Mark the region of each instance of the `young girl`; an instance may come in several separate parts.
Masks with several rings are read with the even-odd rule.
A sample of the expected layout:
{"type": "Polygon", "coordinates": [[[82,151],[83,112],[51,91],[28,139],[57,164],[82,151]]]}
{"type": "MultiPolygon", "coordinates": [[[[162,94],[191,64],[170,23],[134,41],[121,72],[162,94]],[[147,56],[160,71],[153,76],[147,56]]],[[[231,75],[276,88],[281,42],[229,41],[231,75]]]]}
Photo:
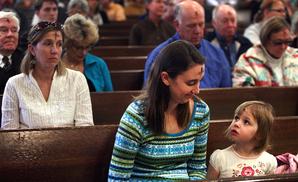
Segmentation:
{"type": "Polygon", "coordinates": [[[234,144],[225,149],[214,151],[210,158],[210,161],[208,169],[208,179],[212,179],[243,176],[256,176],[272,174],[277,166],[277,162],[274,156],[265,151],[269,145],[269,137],[274,118],[273,115],[273,109],[270,104],[259,101],[249,101],[241,104],[236,110],[234,119],[229,127],[226,131],[227,136],[234,144]]]}

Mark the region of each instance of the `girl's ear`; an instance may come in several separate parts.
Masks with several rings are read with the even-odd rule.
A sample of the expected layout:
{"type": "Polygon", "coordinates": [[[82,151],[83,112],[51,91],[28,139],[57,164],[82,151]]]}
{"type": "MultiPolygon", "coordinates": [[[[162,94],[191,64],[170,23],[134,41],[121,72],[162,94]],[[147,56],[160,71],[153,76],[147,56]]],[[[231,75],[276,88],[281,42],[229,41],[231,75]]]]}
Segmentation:
{"type": "Polygon", "coordinates": [[[162,73],[161,71],[161,76],[160,74],[162,82],[167,86],[171,85],[170,84],[170,79],[169,81],[170,78],[167,72],[163,71],[162,73]]]}
{"type": "Polygon", "coordinates": [[[34,57],[35,55],[35,51],[33,46],[31,45],[33,44],[28,44],[28,50],[34,57]]]}

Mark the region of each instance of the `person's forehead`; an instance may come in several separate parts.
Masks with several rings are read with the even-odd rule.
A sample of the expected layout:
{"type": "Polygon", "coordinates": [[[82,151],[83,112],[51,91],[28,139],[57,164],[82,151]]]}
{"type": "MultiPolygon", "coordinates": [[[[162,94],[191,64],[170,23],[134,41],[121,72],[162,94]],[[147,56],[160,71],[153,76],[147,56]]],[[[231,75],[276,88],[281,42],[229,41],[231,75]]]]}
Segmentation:
{"type": "Polygon", "coordinates": [[[42,3],[41,10],[42,8],[51,7],[57,7],[57,4],[55,2],[51,1],[45,1],[42,3]]]}
{"type": "Polygon", "coordinates": [[[4,17],[6,18],[0,18],[0,26],[2,26],[10,24],[16,26],[17,26],[17,22],[12,18],[4,17]]]}

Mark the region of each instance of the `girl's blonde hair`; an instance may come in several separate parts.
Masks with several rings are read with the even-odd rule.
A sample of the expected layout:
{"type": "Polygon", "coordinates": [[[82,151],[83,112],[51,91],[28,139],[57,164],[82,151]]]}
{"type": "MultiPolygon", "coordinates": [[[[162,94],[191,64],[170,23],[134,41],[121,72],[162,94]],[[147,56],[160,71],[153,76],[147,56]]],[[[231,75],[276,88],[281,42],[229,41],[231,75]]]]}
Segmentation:
{"type": "MultiPolygon", "coordinates": [[[[250,111],[256,121],[258,125],[258,128],[256,134],[255,133],[256,145],[254,151],[259,153],[260,152],[264,151],[270,148],[270,135],[274,119],[274,110],[271,104],[261,101],[248,101],[241,104],[236,108],[235,112],[235,116],[237,115],[241,115],[245,110],[249,108],[250,111]]],[[[226,135],[230,140],[230,133],[231,125],[226,131],[226,135]]]]}

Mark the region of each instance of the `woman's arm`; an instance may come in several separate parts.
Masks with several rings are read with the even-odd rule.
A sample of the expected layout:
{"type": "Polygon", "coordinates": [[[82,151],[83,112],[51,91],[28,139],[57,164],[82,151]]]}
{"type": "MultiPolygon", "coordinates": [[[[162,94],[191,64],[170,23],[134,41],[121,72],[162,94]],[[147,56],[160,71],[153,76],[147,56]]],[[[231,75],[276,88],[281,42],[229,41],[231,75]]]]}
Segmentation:
{"type": "Polygon", "coordinates": [[[135,105],[133,102],[127,109],[121,119],[118,130],[116,136],[115,142],[109,169],[108,181],[129,181],[134,165],[135,157],[139,149],[141,141],[141,132],[139,128],[139,123],[133,115],[137,114],[136,111],[135,105]]]}
{"type": "Polygon", "coordinates": [[[76,96],[76,103],[74,120],[75,122],[75,126],[90,126],[94,125],[93,120],[92,110],[90,94],[87,82],[85,76],[81,73],[79,73],[79,77],[75,83],[74,82],[77,91],[76,96]]]}
{"type": "Polygon", "coordinates": [[[207,105],[204,105],[197,110],[199,111],[193,111],[195,112],[199,112],[203,110],[204,110],[204,113],[199,113],[200,117],[201,118],[196,118],[196,120],[201,120],[196,122],[200,122],[199,130],[197,135],[195,139],[194,153],[192,158],[188,161],[188,173],[190,180],[197,180],[206,179],[206,169],[207,169],[206,165],[206,161],[207,141],[208,136],[209,122],[210,118],[209,109],[207,105]]]}

